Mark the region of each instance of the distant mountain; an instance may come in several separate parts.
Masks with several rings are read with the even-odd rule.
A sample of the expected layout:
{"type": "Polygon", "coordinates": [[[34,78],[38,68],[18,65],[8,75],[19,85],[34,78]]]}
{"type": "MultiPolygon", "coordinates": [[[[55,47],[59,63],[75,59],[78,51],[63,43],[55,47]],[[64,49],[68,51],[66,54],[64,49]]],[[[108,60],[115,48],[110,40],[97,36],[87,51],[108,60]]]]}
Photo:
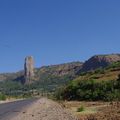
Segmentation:
{"type": "MultiPolygon", "coordinates": [[[[79,62],[70,62],[72,63],[68,63],[56,65],[44,66],[40,68],[37,68],[34,70],[35,74],[34,82],[32,82],[31,87],[35,89],[38,89],[38,91],[45,91],[43,90],[49,91],[53,91],[58,87],[65,85],[69,81],[75,78],[76,78],[78,72],[81,68],[83,63],[79,62]]],[[[3,92],[5,88],[7,94],[12,94],[8,92],[10,91],[8,90],[14,89],[10,87],[13,86],[17,86],[18,83],[21,82],[23,83],[24,81],[24,71],[19,71],[21,72],[14,73],[10,73],[0,74],[1,88],[3,92]],[[12,83],[14,82],[12,81],[17,81],[17,84],[16,82],[12,83]],[[5,82],[2,82],[3,81],[5,82]]],[[[18,92],[22,90],[20,89],[29,89],[29,87],[27,88],[19,87],[21,88],[17,87],[18,88],[14,87],[14,88],[15,92],[17,90],[18,92]]],[[[15,95],[14,91],[12,91],[15,95]]]]}
{"type": "Polygon", "coordinates": [[[40,78],[41,74],[48,74],[54,76],[59,76],[57,77],[64,76],[68,75],[75,76],[81,68],[83,64],[82,62],[70,62],[72,63],[58,64],[58,65],[44,66],[40,68],[37,68],[36,70],[37,78],[39,76],[40,78]]]}
{"type": "Polygon", "coordinates": [[[85,71],[83,72],[94,70],[98,68],[102,68],[106,67],[114,62],[116,62],[120,61],[120,54],[109,54],[107,55],[96,55],[87,60],[83,65],[80,71],[81,72],[82,72],[85,71]]]}
{"type": "Polygon", "coordinates": [[[23,75],[23,71],[18,71],[20,72],[12,73],[1,73],[0,76],[0,81],[11,80],[13,80],[23,75]]]}
{"type": "Polygon", "coordinates": [[[108,80],[116,80],[120,72],[120,54],[113,54],[109,55],[96,55],[92,57],[84,63],[80,62],[74,62],[62,64],[46,66],[44,66],[40,68],[35,68],[34,71],[35,76],[34,77],[34,83],[33,81],[30,88],[28,86],[26,87],[22,85],[23,86],[19,86],[19,82],[23,82],[24,80],[24,71],[20,71],[15,73],[8,73],[0,74],[0,80],[1,82],[0,87],[0,91],[4,92],[5,90],[6,92],[6,93],[10,94],[11,89],[14,94],[17,94],[14,91],[14,90],[19,89],[18,90],[17,92],[22,91],[27,89],[35,89],[38,91],[43,91],[45,90],[50,92],[54,92],[58,87],[67,85],[70,81],[74,81],[89,80],[95,80],[99,81],[108,80]],[[13,86],[14,86],[14,89],[13,91],[13,86]],[[4,81],[6,82],[3,82],[4,81]]]}
{"type": "MultiPolygon", "coordinates": [[[[42,84],[45,80],[46,82],[46,84],[59,84],[66,83],[66,82],[71,80],[75,78],[80,74],[83,72],[93,71],[94,70],[100,68],[104,68],[108,66],[114,62],[116,62],[120,61],[120,54],[110,54],[108,55],[96,55],[92,57],[86,61],[84,62],[86,63],[78,62],[74,62],[62,64],[56,65],[44,66],[40,68],[37,68],[34,70],[35,74],[35,81],[39,81],[42,84]]],[[[0,81],[10,80],[21,81],[23,80],[24,72],[25,71],[19,71],[21,72],[14,73],[10,73],[0,74],[0,81]]]]}
{"type": "MultiPolygon", "coordinates": [[[[38,81],[40,80],[41,82],[44,78],[44,80],[48,78],[46,77],[50,78],[51,76],[54,77],[59,77],[59,78],[64,76],[75,77],[78,72],[81,68],[83,63],[81,62],[72,62],[70,63],[60,64],[58,65],[44,66],[40,68],[37,68],[33,71],[35,71],[35,80],[38,81]]],[[[24,74],[24,71],[19,71],[21,72],[11,73],[6,73],[0,74],[0,81],[11,80],[16,80],[20,81],[20,78],[21,80],[24,74]]]]}

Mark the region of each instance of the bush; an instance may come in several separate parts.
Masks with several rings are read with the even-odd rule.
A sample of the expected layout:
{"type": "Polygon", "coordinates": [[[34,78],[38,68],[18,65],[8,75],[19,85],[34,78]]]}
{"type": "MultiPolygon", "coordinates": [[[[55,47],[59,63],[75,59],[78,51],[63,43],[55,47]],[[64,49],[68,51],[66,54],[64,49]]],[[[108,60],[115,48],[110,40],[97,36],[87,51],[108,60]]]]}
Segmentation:
{"type": "Polygon", "coordinates": [[[6,96],[4,94],[0,93],[0,100],[6,100],[6,96]]]}
{"type": "Polygon", "coordinates": [[[85,110],[83,106],[82,106],[78,108],[77,111],[78,112],[83,112],[85,110]]]}

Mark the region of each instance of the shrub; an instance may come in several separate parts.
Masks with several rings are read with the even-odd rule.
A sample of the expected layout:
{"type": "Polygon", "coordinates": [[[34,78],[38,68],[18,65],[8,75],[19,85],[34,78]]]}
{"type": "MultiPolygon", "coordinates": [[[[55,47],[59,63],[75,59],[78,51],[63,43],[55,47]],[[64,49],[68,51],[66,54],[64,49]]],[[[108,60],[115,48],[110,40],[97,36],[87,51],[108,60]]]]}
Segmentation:
{"type": "Polygon", "coordinates": [[[98,82],[94,80],[78,81],[73,81],[63,89],[61,90],[63,91],[59,91],[59,95],[57,96],[59,96],[64,100],[86,100],[93,101],[102,100],[107,101],[116,100],[120,100],[120,85],[119,78],[118,80],[114,81],[116,80],[98,82]]]}
{"type": "Polygon", "coordinates": [[[6,96],[4,94],[0,93],[0,100],[6,100],[6,96]]]}
{"type": "Polygon", "coordinates": [[[77,108],[77,112],[83,112],[85,110],[84,106],[79,106],[81,107],[77,108]]]}

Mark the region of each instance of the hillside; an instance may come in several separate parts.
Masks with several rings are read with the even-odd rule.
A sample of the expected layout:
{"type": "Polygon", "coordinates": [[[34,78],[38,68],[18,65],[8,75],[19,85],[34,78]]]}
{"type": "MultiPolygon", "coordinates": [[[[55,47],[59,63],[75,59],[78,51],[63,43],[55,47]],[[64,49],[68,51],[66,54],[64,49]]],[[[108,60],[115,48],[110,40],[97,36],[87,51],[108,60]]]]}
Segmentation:
{"type": "Polygon", "coordinates": [[[53,93],[56,89],[57,88],[61,86],[65,86],[67,84],[71,81],[81,81],[92,80],[101,81],[116,80],[120,71],[120,65],[118,61],[120,61],[120,55],[118,54],[112,54],[110,55],[98,55],[94,56],[89,59],[84,63],[80,62],[74,62],[56,65],[44,66],[40,68],[35,68],[34,70],[35,74],[34,81],[30,86],[26,85],[24,85],[24,86],[20,84],[22,81],[24,77],[24,71],[20,71],[16,73],[10,73],[0,74],[0,80],[1,82],[0,89],[8,94],[14,94],[14,89],[16,91],[18,91],[15,94],[18,92],[22,94],[23,88],[26,92],[26,90],[35,89],[40,92],[41,91],[53,91],[53,93]]]}
{"type": "MultiPolygon", "coordinates": [[[[44,80],[52,76],[53,77],[57,77],[59,78],[65,76],[69,76],[71,78],[76,77],[76,75],[78,75],[84,72],[92,71],[99,68],[104,68],[108,66],[114,62],[120,61],[120,54],[111,54],[107,55],[97,55],[93,56],[89,59],[83,63],[81,62],[74,62],[62,64],[46,66],[40,67],[42,68],[36,68],[34,69],[35,75],[35,81],[42,81],[44,78],[44,80]]],[[[4,73],[0,74],[0,81],[11,80],[16,80],[20,81],[20,80],[24,74],[24,71],[18,71],[20,72],[12,73],[4,73]]]]}
{"type": "Polygon", "coordinates": [[[104,68],[113,63],[114,62],[120,61],[120,54],[109,54],[105,55],[97,55],[93,56],[89,59],[86,61],[85,62],[83,65],[81,70],[80,71],[80,72],[84,72],[94,70],[98,68],[104,68]]]}
{"type": "Polygon", "coordinates": [[[83,63],[79,62],[73,62],[71,63],[67,63],[58,65],[44,66],[40,68],[37,68],[33,71],[35,71],[35,79],[33,83],[29,86],[30,85],[22,85],[21,82],[22,81],[24,76],[24,72],[22,71],[15,73],[10,73],[0,74],[1,82],[0,87],[0,91],[8,95],[23,95],[24,92],[26,95],[26,91],[31,91],[29,90],[34,89],[38,91],[38,92],[49,91],[55,91],[55,89],[59,86],[64,85],[69,81],[75,78],[76,78],[78,71],[80,70],[83,63]]]}
{"type": "MultiPolygon", "coordinates": [[[[42,80],[47,78],[48,77],[52,77],[50,76],[55,77],[62,77],[64,76],[75,77],[78,72],[81,68],[83,63],[81,62],[73,62],[69,63],[61,64],[58,65],[44,66],[40,68],[35,68],[34,73],[35,71],[35,80],[38,81],[42,81],[42,80]]],[[[0,81],[13,80],[19,80],[24,75],[24,71],[18,71],[20,72],[12,73],[4,73],[0,74],[0,81]]]]}
{"type": "Polygon", "coordinates": [[[93,71],[85,72],[80,73],[79,77],[73,80],[64,87],[63,87],[59,89],[57,94],[56,94],[59,100],[60,99],[75,100],[93,100],[91,101],[98,100],[103,100],[107,101],[114,100],[120,100],[120,66],[120,62],[115,62],[104,68],[100,68],[93,71]]]}
{"type": "Polygon", "coordinates": [[[0,81],[13,80],[23,75],[23,71],[19,71],[21,72],[11,73],[1,73],[0,76],[0,81]]]}
{"type": "Polygon", "coordinates": [[[117,79],[119,74],[120,74],[120,62],[116,62],[112,63],[106,67],[104,68],[99,68],[95,70],[86,72],[82,72],[78,75],[80,76],[75,79],[76,81],[79,80],[79,81],[82,80],[89,80],[93,79],[91,80],[103,81],[112,80],[116,80],[117,79]]]}

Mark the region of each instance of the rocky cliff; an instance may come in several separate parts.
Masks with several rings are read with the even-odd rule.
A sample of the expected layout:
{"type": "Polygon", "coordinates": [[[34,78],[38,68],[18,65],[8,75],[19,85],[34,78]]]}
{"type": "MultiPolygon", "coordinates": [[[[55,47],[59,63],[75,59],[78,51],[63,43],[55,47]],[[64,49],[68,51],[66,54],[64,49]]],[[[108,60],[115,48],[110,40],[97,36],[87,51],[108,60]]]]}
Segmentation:
{"type": "Polygon", "coordinates": [[[98,68],[102,68],[106,67],[112,63],[115,62],[120,61],[120,54],[110,54],[108,55],[96,55],[87,60],[83,65],[81,70],[79,71],[85,71],[86,72],[87,71],[94,70],[98,68]]]}

